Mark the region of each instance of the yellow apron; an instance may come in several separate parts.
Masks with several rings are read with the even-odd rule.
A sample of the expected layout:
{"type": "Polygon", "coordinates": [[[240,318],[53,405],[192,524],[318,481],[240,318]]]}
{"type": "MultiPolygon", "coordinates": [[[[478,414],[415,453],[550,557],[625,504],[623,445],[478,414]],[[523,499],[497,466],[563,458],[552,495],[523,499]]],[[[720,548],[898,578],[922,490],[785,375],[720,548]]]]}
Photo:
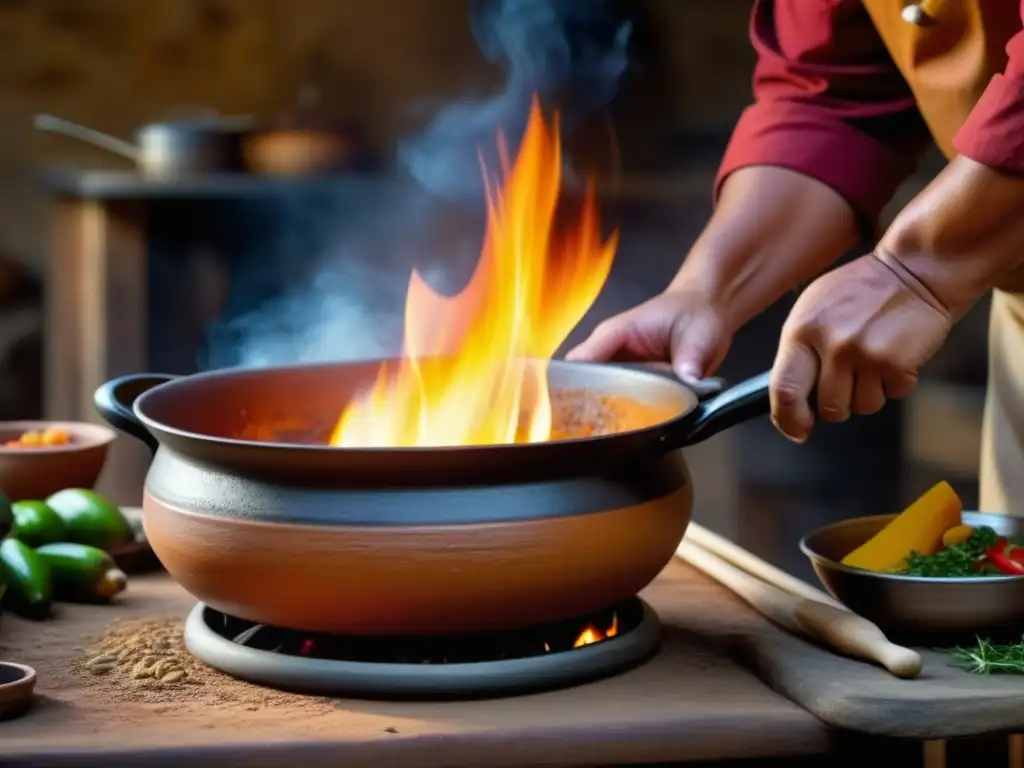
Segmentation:
{"type": "MultiPolygon", "coordinates": [[[[939,147],[949,158],[955,154],[951,141],[994,73],[1002,71],[1006,63],[1005,45],[1010,36],[1021,27],[1020,6],[1017,0],[923,0],[917,4],[924,23],[915,24],[905,20],[902,0],[861,0],[901,73],[914,93],[921,112],[939,147]]],[[[980,507],[984,511],[1024,516],[1024,269],[994,293],[991,310],[989,364],[980,471],[980,507]]]]}

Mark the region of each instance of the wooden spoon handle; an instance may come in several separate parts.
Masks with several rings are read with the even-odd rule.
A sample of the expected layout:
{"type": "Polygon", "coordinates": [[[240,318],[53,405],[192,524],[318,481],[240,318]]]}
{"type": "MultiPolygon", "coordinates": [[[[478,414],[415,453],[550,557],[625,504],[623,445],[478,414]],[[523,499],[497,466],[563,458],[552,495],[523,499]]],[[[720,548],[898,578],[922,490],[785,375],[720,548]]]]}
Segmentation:
{"type": "Polygon", "coordinates": [[[684,540],[676,552],[678,556],[734,592],[765,617],[784,628],[815,640],[842,653],[879,664],[898,677],[914,677],[921,671],[922,661],[916,651],[891,644],[878,627],[871,622],[847,610],[791,594],[762,581],[693,543],[684,540]]]}
{"type": "Polygon", "coordinates": [[[786,592],[802,597],[829,604],[842,609],[842,604],[823,591],[779,569],[728,539],[696,523],[691,521],[686,529],[685,540],[692,543],[753,576],[786,592]]]}
{"type": "Polygon", "coordinates": [[[847,610],[841,610],[825,604],[806,599],[799,599],[794,608],[794,616],[797,623],[805,633],[848,655],[877,662],[899,678],[912,678],[917,676],[922,668],[922,659],[916,651],[891,643],[877,625],[847,610]]]}

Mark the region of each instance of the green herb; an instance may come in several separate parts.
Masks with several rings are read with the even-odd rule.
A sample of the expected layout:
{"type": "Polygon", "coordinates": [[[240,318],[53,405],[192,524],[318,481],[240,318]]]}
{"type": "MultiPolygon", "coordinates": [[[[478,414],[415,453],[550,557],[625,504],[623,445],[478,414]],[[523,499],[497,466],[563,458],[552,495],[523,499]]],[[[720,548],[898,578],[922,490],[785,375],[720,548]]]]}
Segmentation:
{"type": "Polygon", "coordinates": [[[996,673],[1024,675],[1024,642],[1009,644],[995,644],[981,638],[977,638],[977,645],[973,647],[959,647],[948,650],[955,666],[975,674],[988,675],[996,673]]]}
{"type": "Polygon", "coordinates": [[[967,541],[944,548],[932,555],[922,555],[913,551],[907,558],[902,569],[897,572],[906,575],[939,578],[974,577],[983,577],[993,575],[989,572],[978,570],[977,563],[982,557],[986,549],[992,546],[1001,537],[990,527],[978,527],[967,541]]]}

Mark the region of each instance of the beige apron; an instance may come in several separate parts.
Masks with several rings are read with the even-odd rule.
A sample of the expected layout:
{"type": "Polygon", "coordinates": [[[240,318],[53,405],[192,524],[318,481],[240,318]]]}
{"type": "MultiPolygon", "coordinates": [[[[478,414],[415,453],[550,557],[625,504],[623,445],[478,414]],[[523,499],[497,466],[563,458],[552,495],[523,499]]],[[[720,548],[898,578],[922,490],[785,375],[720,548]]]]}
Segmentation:
{"type": "MultiPolygon", "coordinates": [[[[1019,0],[925,0],[918,4],[925,12],[925,23],[917,26],[902,19],[903,0],[861,0],[873,22],[917,100],[919,108],[939,147],[949,158],[955,154],[951,141],[994,73],[1001,71],[1006,65],[1005,43],[1021,26],[1019,0]]],[[[989,365],[980,473],[981,510],[1024,516],[1024,270],[994,292],[990,320],[989,365]]]]}

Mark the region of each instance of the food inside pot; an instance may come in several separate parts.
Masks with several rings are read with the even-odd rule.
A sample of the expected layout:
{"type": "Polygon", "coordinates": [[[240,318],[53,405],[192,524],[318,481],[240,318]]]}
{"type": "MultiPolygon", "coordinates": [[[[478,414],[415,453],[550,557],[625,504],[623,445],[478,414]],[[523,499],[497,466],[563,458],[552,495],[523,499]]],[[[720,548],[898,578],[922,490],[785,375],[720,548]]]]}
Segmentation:
{"type": "MultiPolygon", "coordinates": [[[[574,388],[574,390],[554,390],[550,392],[552,422],[549,440],[567,440],[615,434],[627,431],[646,428],[662,422],[676,415],[677,410],[667,405],[646,403],[621,395],[604,395],[574,388]]],[[[332,420],[321,415],[305,419],[298,419],[285,416],[246,423],[230,437],[246,441],[318,445],[329,444],[336,427],[332,420]]],[[[529,414],[523,413],[520,419],[525,422],[529,419],[529,414]]]]}
{"type": "Polygon", "coordinates": [[[948,483],[942,482],[933,487],[867,542],[843,558],[842,564],[874,571],[934,578],[958,578],[1015,575],[1024,576],[1024,545],[1001,536],[990,527],[965,525],[962,521],[962,502],[948,483]]]}

